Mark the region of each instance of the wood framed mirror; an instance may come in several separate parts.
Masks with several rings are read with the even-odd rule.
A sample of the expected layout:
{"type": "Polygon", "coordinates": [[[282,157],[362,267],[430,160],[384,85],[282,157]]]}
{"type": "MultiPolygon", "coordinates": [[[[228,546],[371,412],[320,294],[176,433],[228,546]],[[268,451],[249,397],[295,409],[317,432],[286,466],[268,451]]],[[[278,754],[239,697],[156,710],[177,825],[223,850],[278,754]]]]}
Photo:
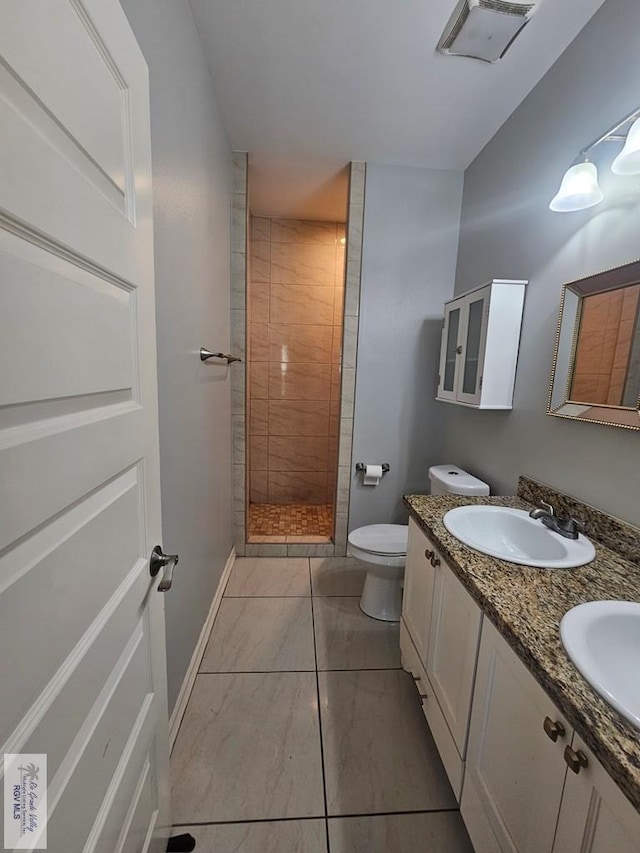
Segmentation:
{"type": "Polygon", "coordinates": [[[640,429],[640,260],[565,284],[562,292],[550,385],[547,413],[556,416],[630,429],[640,429]]]}

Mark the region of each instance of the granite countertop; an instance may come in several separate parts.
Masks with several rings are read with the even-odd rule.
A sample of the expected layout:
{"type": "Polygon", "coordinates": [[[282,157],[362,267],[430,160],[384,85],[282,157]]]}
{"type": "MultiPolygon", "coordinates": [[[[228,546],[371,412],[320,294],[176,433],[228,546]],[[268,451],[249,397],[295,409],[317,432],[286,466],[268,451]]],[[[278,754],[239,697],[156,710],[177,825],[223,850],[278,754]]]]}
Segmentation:
{"type": "Polygon", "coordinates": [[[408,495],[403,498],[411,516],[428,535],[459,579],[543,688],[584,740],[634,806],[640,812],[640,732],[629,724],[594,691],[567,657],[560,639],[559,624],[563,614],[576,605],[587,601],[612,599],[640,601],[640,567],[595,541],[596,557],[589,565],[573,569],[551,570],[515,565],[476,552],[452,536],[444,527],[443,516],[449,509],[468,504],[489,504],[530,510],[532,505],[518,497],[477,497],[408,495]]]}

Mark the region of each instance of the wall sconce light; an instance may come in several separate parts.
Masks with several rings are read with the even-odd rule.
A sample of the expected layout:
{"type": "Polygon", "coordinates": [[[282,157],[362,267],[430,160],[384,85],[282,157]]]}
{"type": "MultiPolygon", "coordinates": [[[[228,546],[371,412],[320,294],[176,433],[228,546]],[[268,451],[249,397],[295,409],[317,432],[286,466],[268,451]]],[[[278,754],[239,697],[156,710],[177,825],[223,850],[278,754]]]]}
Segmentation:
{"type": "Polygon", "coordinates": [[[604,197],[598,183],[598,175],[596,166],[588,157],[589,153],[603,142],[624,142],[624,146],[613,162],[611,168],[613,173],[619,175],[640,175],[640,107],[611,127],[601,136],[582,149],[574,162],[564,174],[559,190],[548,207],[555,212],[571,212],[586,209],[598,204],[604,197]],[[627,134],[618,133],[623,127],[631,122],[627,134]]]}

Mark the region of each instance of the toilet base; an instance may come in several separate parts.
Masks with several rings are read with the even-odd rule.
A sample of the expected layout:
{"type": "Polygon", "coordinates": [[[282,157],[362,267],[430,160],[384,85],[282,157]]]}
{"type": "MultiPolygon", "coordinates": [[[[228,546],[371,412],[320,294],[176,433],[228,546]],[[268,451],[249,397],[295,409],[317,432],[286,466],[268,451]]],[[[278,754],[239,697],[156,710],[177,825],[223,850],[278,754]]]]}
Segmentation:
{"type": "Polygon", "coordinates": [[[360,601],[360,608],[367,616],[382,621],[397,622],[401,619],[402,597],[402,572],[396,578],[387,578],[378,576],[369,571],[366,575],[364,586],[360,601]]]}

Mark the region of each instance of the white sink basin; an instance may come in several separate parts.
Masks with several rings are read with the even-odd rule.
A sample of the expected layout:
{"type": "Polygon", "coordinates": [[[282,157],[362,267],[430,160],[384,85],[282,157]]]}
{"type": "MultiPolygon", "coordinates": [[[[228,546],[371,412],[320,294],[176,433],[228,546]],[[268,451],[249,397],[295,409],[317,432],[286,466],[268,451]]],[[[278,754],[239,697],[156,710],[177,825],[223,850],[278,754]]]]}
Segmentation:
{"type": "Polygon", "coordinates": [[[604,699],[637,728],[640,728],[640,604],[626,601],[595,601],[576,606],[566,613],[560,623],[561,639],[568,655],[582,675],[604,699]]]}
{"type": "Polygon", "coordinates": [[[595,555],[594,545],[585,537],[580,534],[577,540],[568,539],[544,526],[541,521],[530,518],[528,512],[512,508],[489,505],[468,505],[453,509],[446,513],[443,520],[445,526],[450,533],[465,544],[485,554],[521,565],[546,568],[570,568],[583,565],[591,561],[595,555]]]}

